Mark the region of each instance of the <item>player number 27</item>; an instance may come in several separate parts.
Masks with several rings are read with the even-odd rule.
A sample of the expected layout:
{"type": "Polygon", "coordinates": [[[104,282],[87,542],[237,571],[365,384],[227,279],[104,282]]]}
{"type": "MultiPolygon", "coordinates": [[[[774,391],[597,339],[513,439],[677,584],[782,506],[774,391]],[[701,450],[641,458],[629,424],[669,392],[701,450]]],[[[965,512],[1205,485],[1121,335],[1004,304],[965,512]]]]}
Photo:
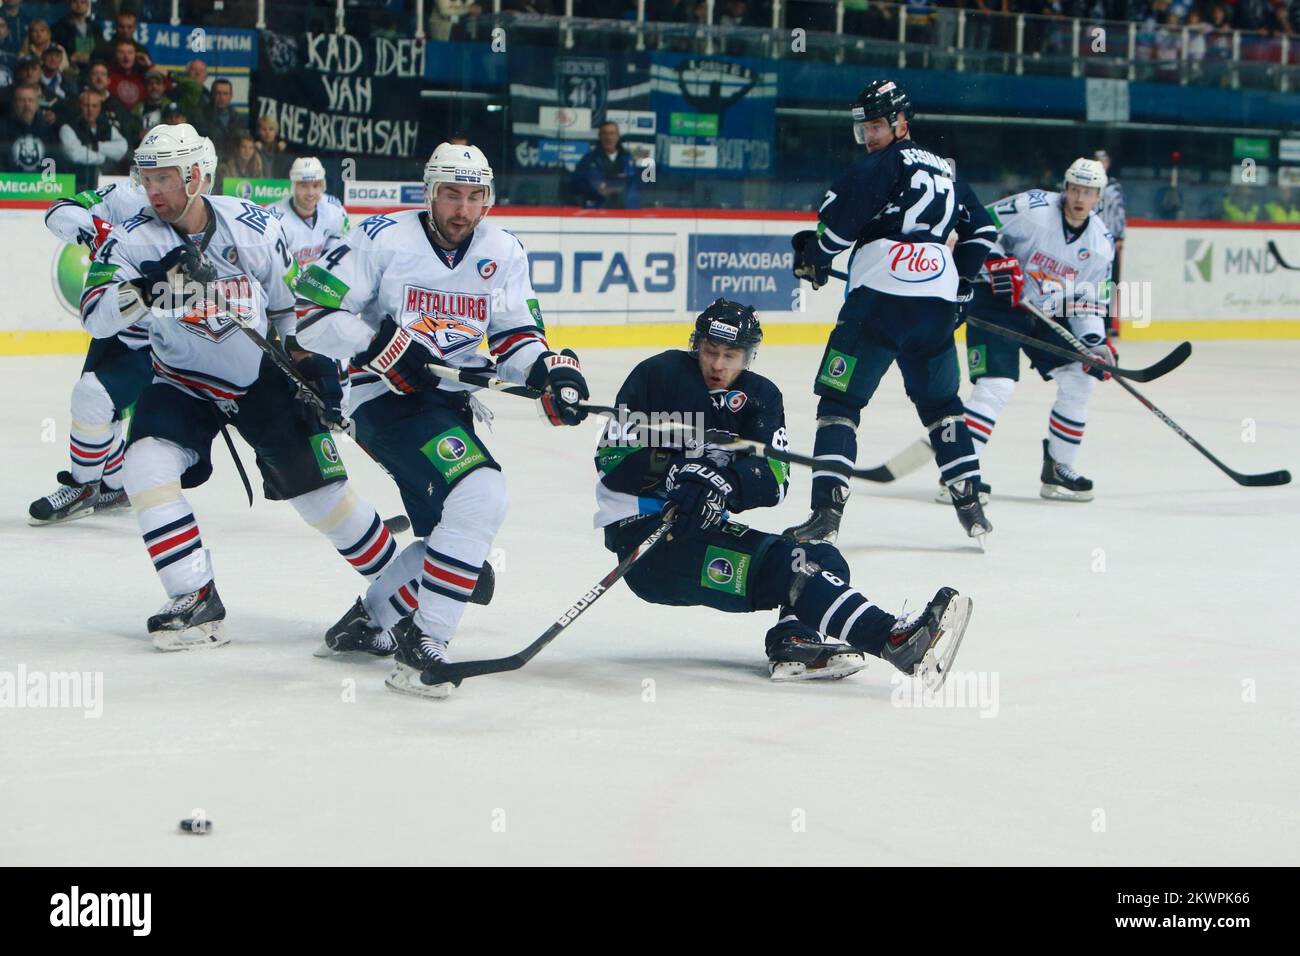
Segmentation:
{"type": "Polygon", "coordinates": [[[903,224],[903,233],[908,234],[918,231],[918,227],[927,229],[934,235],[942,239],[946,233],[954,211],[955,197],[952,180],[945,176],[934,176],[927,170],[916,170],[909,184],[913,190],[923,190],[921,197],[909,207],[905,214],[903,224]],[[943,196],[943,210],[937,221],[930,222],[930,210],[939,195],[943,196]]]}

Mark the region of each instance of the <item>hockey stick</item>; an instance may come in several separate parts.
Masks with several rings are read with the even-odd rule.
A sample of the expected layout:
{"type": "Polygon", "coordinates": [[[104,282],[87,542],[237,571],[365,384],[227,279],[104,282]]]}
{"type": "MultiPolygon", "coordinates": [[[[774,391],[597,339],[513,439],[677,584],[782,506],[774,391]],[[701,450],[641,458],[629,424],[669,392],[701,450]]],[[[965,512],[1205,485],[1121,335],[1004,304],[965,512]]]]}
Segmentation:
{"type": "MultiPolygon", "coordinates": [[[[830,472],[877,483],[888,483],[916,470],[932,460],[932,452],[925,440],[918,440],[881,465],[864,469],[775,448],[772,444],[728,434],[727,440],[717,443],[717,448],[830,472]]],[[[432,363],[427,369],[440,378],[532,399],[540,397],[541,391],[510,383],[486,373],[491,370],[469,371],[432,363]]],[[[679,423],[647,423],[632,426],[653,431],[695,435],[697,431],[694,427],[679,423]]],[[[615,418],[620,417],[620,409],[605,405],[579,404],[580,408],[590,413],[615,418]]]]}
{"type": "MultiPolygon", "coordinates": [[[[1123,369],[1091,356],[1081,356],[1077,353],[1057,347],[1016,331],[967,315],[964,320],[969,325],[991,332],[1024,345],[1031,346],[1058,357],[1080,362],[1107,372],[1117,378],[1127,378],[1142,382],[1148,382],[1163,376],[1184,363],[1191,354],[1192,348],[1190,342],[1183,342],[1165,357],[1150,366],[1140,369],[1123,369]]],[[[848,275],[837,270],[830,270],[830,276],[847,281],[848,275]]],[[[1030,309],[1039,317],[1047,321],[1041,312],[1030,309]]],[[[1028,304],[1022,303],[1028,310],[1028,304]]]]}
{"type": "MultiPolygon", "coordinates": [[[[1135,388],[1122,378],[1116,377],[1116,381],[1137,400],[1239,485],[1250,487],[1262,487],[1288,484],[1292,479],[1289,471],[1285,470],[1256,474],[1243,474],[1228,467],[1205,448],[1168,416],[1135,388]]],[[[1064,340],[1073,342],[1081,349],[1083,344],[1066,328],[1050,320],[1040,311],[1030,303],[1021,303],[1024,308],[1058,333],[1064,340]]]]}
{"type": "Polygon", "coordinates": [[[1272,239],[1267,242],[1267,248],[1281,267],[1286,270],[1295,271],[1300,271],[1300,266],[1289,264],[1282,256],[1277,245],[1272,239]]]}
{"type": "Polygon", "coordinates": [[[672,526],[673,516],[665,520],[612,570],[572,605],[538,638],[517,653],[503,658],[459,662],[437,663],[422,672],[420,681],[427,686],[449,682],[457,686],[467,677],[506,672],[521,668],[588,609],[656,545],[672,526]]]}

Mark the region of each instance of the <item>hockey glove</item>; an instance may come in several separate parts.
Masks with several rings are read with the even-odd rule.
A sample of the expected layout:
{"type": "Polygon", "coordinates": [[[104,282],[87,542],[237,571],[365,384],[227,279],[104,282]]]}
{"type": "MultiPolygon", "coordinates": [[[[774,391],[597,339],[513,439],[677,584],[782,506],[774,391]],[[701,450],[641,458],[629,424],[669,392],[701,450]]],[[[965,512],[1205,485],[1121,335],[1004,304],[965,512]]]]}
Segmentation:
{"type": "Polygon", "coordinates": [[[814,230],[803,230],[791,236],[791,244],[795,254],[794,259],[793,272],[797,279],[806,279],[816,291],[829,281],[830,263],[816,263],[809,258],[818,243],[818,233],[814,230]]]}
{"type": "Polygon", "coordinates": [[[311,390],[326,407],[320,408],[310,396],[303,394],[305,390],[300,384],[296,398],[300,403],[300,413],[310,426],[322,424],[329,428],[343,427],[344,419],[341,406],[343,395],[338,366],[333,360],[325,356],[303,350],[291,336],[285,344],[293,365],[306,381],[311,390]]]}
{"type": "Polygon", "coordinates": [[[966,310],[973,297],[973,287],[970,281],[960,276],[955,301],[955,321],[954,330],[961,327],[965,322],[966,310]]]}
{"type": "Polygon", "coordinates": [[[156,304],[166,311],[176,311],[184,307],[189,296],[185,287],[187,278],[185,267],[193,253],[193,249],[182,245],[172,249],[160,260],[143,262],[140,267],[141,275],[137,278],[123,281],[118,288],[119,310],[123,316],[135,321],[156,304]]]}
{"type": "Polygon", "coordinates": [[[390,390],[397,394],[409,395],[421,391],[432,391],[438,387],[439,381],[426,367],[432,358],[431,354],[404,329],[399,327],[391,316],[386,316],[367,349],[351,358],[351,366],[378,374],[390,390]]]}
{"type": "MultiPolygon", "coordinates": [[[[1112,365],[1118,365],[1118,356],[1117,351],[1109,340],[1103,339],[1100,343],[1089,345],[1086,351],[1087,355],[1112,365]]],[[[1102,381],[1107,381],[1112,377],[1110,372],[1096,367],[1084,365],[1085,371],[1090,375],[1102,381]]],[[[1085,337],[1085,344],[1098,336],[1091,335],[1085,337]]]]}
{"type": "Polygon", "coordinates": [[[560,353],[544,352],[534,363],[526,379],[526,387],[544,392],[538,400],[538,411],[544,419],[554,426],[577,425],[587,417],[588,412],[579,403],[588,398],[590,394],[577,356],[571,349],[565,349],[560,353]]]}
{"type": "Polygon", "coordinates": [[[1024,276],[1019,261],[1014,257],[988,259],[985,264],[988,271],[992,290],[995,295],[1008,299],[1012,308],[1018,307],[1022,299],[1024,284],[1024,276]]]}
{"type": "Polygon", "coordinates": [[[727,468],[716,468],[699,460],[672,465],[667,475],[666,489],[669,506],[674,508],[674,525],[686,531],[707,531],[720,525],[725,517],[728,496],[733,493],[735,485],[727,468]]]}

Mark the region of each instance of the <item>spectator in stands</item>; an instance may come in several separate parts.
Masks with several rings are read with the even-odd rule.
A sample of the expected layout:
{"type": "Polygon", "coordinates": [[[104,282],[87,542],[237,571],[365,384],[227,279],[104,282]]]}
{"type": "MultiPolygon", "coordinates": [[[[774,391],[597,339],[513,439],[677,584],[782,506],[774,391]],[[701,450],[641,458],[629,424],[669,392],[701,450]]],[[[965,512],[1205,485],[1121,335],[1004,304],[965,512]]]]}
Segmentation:
{"type": "Polygon", "coordinates": [[[446,41],[451,39],[454,27],[460,18],[481,15],[483,11],[482,5],[474,0],[432,0],[425,5],[430,8],[427,30],[428,37],[433,40],[446,41]]]}
{"type": "Polygon", "coordinates": [[[12,65],[17,56],[18,43],[12,40],[8,21],[0,16],[0,66],[7,65],[12,69],[12,65]]]}
{"type": "Polygon", "coordinates": [[[1115,255],[1112,270],[1112,279],[1119,280],[1121,258],[1126,230],[1126,202],[1122,187],[1118,179],[1111,175],[1111,160],[1106,150],[1097,150],[1093,155],[1102,165],[1107,175],[1107,182],[1102,192],[1100,205],[1095,209],[1114,239],[1115,255]]]}
{"type": "Polygon", "coordinates": [[[1257,221],[1259,214],[1259,205],[1254,193],[1254,187],[1243,185],[1237,185],[1225,194],[1222,203],[1222,215],[1225,220],[1237,222],[1252,222],[1257,221]]]}
{"type": "Polygon", "coordinates": [[[40,86],[42,106],[52,110],[63,119],[70,118],[75,111],[79,87],[71,70],[65,72],[60,66],[68,61],[63,50],[54,43],[46,46],[41,56],[41,69],[38,80],[40,86]]]}
{"type": "Polygon", "coordinates": [[[36,173],[44,171],[46,159],[52,157],[55,151],[53,130],[39,109],[39,91],[33,83],[16,86],[13,93],[10,114],[0,124],[0,171],[36,173]]]}
{"type": "Polygon", "coordinates": [[[175,85],[173,96],[188,116],[193,117],[191,121],[200,132],[205,134],[209,125],[208,112],[210,103],[208,89],[209,80],[206,63],[200,59],[194,59],[189,62],[183,75],[177,75],[172,78],[175,85]]]}
{"type": "Polygon", "coordinates": [[[293,159],[287,152],[287,143],[279,135],[278,122],[274,116],[265,115],[258,118],[257,127],[256,147],[261,158],[265,178],[280,179],[288,178],[289,169],[293,159]]]}
{"type": "Polygon", "coordinates": [[[1278,189],[1275,199],[1265,204],[1265,219],[1270,222],[1285,223],[1300,223],[1300,205],[1297,201],[1294,191],[1288,186],[1283,186],[1278,189]]]}
{"type": "Polygon", "coordinates": [[[5,20],[8,32],[8,38],[6,42],[12,44],[12,51],[16,53],[18,47],[26,37],[30,18],[21,9],[23,0],[3,0],[3,7],[0,11],[0,18],[5,20]]]}
{"type": "Polygon", "coordinates": [[[462,131],[457,130],[446,141],[452,145],[471,145],[472,141],[468,135],[462,131]]]}
{"type": "Polygon", "coordinates": [[[92,59],[99,58],[110,62],[114,60],[116,55],[115,51],[117,42],[122,39],[129,40],[136,51],[136,61],[142,70],[146,70],[153,65],[146,47],[135,39],[137,27],[137,15],[129,9],[120,9],[114,17],[115,30],[112,36],[98,44],[92,54],[92,59]]]}
{"type": "Polygon", "coordinates": [[[607,122],[600,125],[596,144],[577,164],[571,180],[571,187],[579,205],[595,208],[639,208],[639,171],[632,156],[620,143],[620,135],[617,123],[607,122]]]}
{"type": "MultiPolygon", "coordinates": [[[[51,31],[47,21],[43,19],[35,19],[30,21],[24,41],[19,50],[19,56],[29,55],[40,59],[47,48],[55,45],[62,53],[62,48],[53,43],[51,31]]],[[[65,57],[61,61],[60,69],[68,69],[69,65],[65,57]]]]}
{"type": "Polygon", "coordinates": [[[183,108],[178,104],[173,102],[164,109],[162,118],[162,122],[167,125],[180,125],[191,122],[183,108]]]}
{"type": "Polygon", "coordinates": [[[717,3],[717,21],[719,25],[733,27],[746,27],[754,25],[747,0],[725,0],[725,3],[717,3]]]}
{"type": "Polygon", "coordinates": [[[144,98],[145,92],[145,84],[144,80],[145,68],[137,59],[137,52],[132,41],[126,38],[120,38],[114,42],[114,55],[109,73],[109,92],[127,108],[134,111],[144,98]]]}
{"type": "Polygon", "coordinates": [[[219,170],[220,175],[224,178],[240,178],[257,179],[266,178],[260,153],[257,149],[255,139],[249,131],[241,130],[232,139],[232,146],[219,170]]]}
{"type": "Polygon", "coordinates": [[[169,79],[166,73],[158,67],[153,67],[145,73],[145,94],[140,104],[139,129],[148,130],[161,123],[163,111],[172,101],[167,92],[169,79]]]}
{"type": "Polygon", "coordinates": [[[108,164],[118,164],[127,153],[128,144],[120,132],[101,112],[102,102],[99,93],[88,89],[79,96],[80,116],[74,121],[60,127],[60,140],[64,155],[72,165],[75,178],[75,187],[78,192],[96,187],[103,167],[108,164]]]}
{"type": "MultiPolygon", "coordinates": [[[[41,68],[39,60],[29,55],[18,57],[15,62],[13,87],[28,86],[36,87],[39,96],[41,68]]],[[[48,114],[47,121],[53,123],[52,114],[48,114]]]]}
{"type": "Polygon", "coordinates": [[[71,63],[83,78],[90,65],[92,54],[98,38],[89,16],[90,0],[69,0],[68,4],[69,12],[55,24],[52,30],[53,40],[65,50],[71,63]]]}
{"type": "Polygon", "coordinates": [[[205,118],[207,129],[202,131],[212,139],[219,155],[226,155],[238,134],[248,133],[246,118],[232,105],[233,93],[233,85],[229,79],[219,78],[212,82],[210,94],[210,105],[205,118]]]}
{"type": "Polygon", "coordinates": [[[139,132],[135,116],[122,102],[112,95],[109,86],[110,71],[104,62],[93,62],[90,67],[87,77],[87,88],[99,93],[101,97],[101,115],[106,116],[111,123],[118,128],[129,144],[137,141],[139,132]]]}

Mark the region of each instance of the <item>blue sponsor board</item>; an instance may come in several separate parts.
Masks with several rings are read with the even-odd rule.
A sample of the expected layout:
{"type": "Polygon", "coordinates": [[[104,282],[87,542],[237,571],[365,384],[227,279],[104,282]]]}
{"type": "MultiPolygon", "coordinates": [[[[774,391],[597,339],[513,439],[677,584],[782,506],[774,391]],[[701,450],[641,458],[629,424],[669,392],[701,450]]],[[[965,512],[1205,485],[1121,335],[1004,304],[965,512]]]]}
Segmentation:
{"type": "Polygon", "coordinates": [[[723,234],[692,234],[689,240],[688,309],[697,313],[720,297],[750,305],[760,311],[791,312],[795,308],[798,280],[792,275],[793,253],[787,236],[735,236],[723,234]]]}
{"type": "Polygon", "coordinates": [[[539,156],[539,164],[544,167],[554,167],[563,166],[569,169],[573,168],[591,148],[591,144],[586,141],[572,141],[550,140],[543,139],[538,142],[539,156]]]}
{"type": "Polygon", "coordinates": [[[404,205],[416,205],[423,204],[425,200],[424,184],[402,184],[400,191],[400,202],[404,205]]]}

